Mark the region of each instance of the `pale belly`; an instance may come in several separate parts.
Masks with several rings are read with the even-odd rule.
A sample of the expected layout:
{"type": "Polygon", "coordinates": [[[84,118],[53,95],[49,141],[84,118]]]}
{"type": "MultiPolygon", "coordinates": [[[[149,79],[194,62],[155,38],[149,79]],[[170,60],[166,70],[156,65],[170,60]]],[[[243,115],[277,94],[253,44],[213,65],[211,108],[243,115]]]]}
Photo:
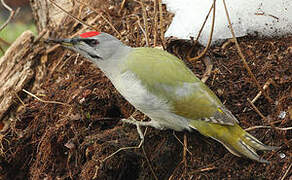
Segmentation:
{"type": "Polygon", "coordinates": [[[111,80],[113,84],[123,97],[133,105],[137,109],[147,115],[151,120],[150,126],[161,129],[167,128],[172,129],[179,131],[186,129],[190,130],[189,124],[189,120],[183,117],[177,115],[171,111],[171,104],[165,99],[160,98],[149,92],[135,76],[131,73],[125,72],[119,78],[115,78],[115,80],[111,80]]]}

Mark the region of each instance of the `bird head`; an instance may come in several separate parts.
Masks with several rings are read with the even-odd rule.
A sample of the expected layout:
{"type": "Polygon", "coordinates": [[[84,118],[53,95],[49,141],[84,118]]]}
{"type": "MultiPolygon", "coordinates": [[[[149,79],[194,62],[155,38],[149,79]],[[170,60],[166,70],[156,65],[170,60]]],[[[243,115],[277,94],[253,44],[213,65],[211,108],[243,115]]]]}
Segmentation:
{"type": "Polygon", "coordinates": [[[113,36],[110,35],[106,33],[93,31],[83,33],[76,37],[68,39],[51,39],[47,40],[47,42],[56,43],[58,43],[65,47],[70,49],[79,53],[83,56],[91,60],[93,63],[100,64],[100,61],[104,61],[108,60],[118,52],[119,52],[119,49],[123,47],[128,47],[123,44],[123,43],[113,36]]]}

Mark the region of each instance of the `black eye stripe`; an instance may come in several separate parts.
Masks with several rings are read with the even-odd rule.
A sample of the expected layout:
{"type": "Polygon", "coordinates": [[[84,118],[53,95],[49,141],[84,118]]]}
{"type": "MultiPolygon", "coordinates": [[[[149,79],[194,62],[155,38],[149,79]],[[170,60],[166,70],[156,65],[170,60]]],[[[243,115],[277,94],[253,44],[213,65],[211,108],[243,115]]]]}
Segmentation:
{"type": "Polygon", "coordinates": [[[93,47],[99,44],[98,40],[94,39],[82,39],[83,43],[84,42],[88,45],[92,47],[93,47]]]}
{"type": "Polygon", "coordinates": [[[88,53],[89,56],[94,59],[100,59],[102,58],[94,54],[90,53],[88,53]]]}

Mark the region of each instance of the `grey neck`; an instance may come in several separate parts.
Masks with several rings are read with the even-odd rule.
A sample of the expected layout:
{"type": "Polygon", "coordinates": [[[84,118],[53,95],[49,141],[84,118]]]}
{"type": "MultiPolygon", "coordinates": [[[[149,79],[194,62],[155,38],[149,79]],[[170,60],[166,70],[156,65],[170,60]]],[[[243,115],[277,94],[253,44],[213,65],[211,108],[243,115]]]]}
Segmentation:
{"type": "Polygon", "coordinates": [[[97,62],[96,63],[96,64],[105,74],[111,81],[113,81],[119,76],[123,69],[123,65],[124,65],[127,58],[127,57],[132,50],[132,48],[124,45],[125,46],[120,46],[108,59],[104,59],[97,62]]]}

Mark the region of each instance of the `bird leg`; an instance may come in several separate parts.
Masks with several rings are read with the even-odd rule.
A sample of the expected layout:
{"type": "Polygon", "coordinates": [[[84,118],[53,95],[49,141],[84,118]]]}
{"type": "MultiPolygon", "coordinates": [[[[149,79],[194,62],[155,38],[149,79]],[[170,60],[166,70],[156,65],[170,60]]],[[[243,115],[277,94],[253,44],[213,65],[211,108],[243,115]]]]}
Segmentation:
{"type": "Polygon", "coordinates": [[[144,139],[143,135],[141,131],[140,126],[153,126],[153,123],[150,121],[146,122],[140,121],[138,121],[131,116],[132,117],[130,117],[127,119],[123,119],[120,121],[135,125],[137,126],[137,130],[141,139],[144,139]]]}
{"type": "Polygon", "coordinates": [[[104,159],[101,161],[103,162],[112,157],[116,154],[120,152],[121,151],[131,149],[139,149],[142,145],[144,142],[144,137],[146,133],[147,129],[145,131],[143,135],[141,128],[139,127],[142,125],[146,126],[143,124],[148,122],[144,122],[144,123],[140,121],[135,120],[133,117],[133,116],[136,113],[133,113],[133,115],[132,114],[129,119],[122,119],[123,122],[125,122],[136,125],[137,131],[139,135],[141,140],[138,146],[124,147],[119,149],[110,155],[108,156],[104,159]]]}

